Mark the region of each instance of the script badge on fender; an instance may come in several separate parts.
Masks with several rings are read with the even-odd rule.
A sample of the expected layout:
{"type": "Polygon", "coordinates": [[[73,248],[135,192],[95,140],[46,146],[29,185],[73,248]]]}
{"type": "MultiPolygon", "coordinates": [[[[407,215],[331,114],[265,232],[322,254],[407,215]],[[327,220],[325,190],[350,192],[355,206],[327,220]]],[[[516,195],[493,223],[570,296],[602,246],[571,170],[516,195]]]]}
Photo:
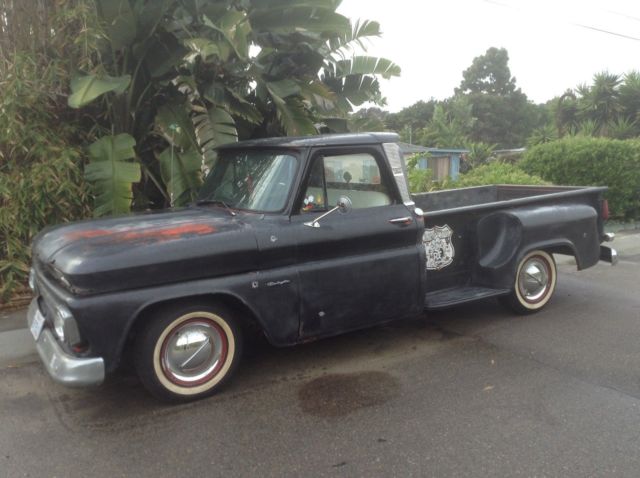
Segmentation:
{"type": "Polygon", "coordinates": [[[455,256],[455,250],[451,239],[453,231],[448,225],[426,228],[422,238],[426,252],[426,266],[427,270],[439,270],[446,267],[452,263],[455,256]]]}

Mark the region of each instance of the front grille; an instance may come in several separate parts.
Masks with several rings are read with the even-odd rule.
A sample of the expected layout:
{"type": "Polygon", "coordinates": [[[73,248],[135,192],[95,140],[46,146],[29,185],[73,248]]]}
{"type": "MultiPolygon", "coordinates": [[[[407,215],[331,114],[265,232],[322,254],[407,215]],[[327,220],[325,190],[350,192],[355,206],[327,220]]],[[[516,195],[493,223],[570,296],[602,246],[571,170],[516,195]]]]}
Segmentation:
{"type": "Polygon", "coordinates": [[[45,318],[48,323],[51,320],[52,316],[52,312],[49,307],[49,306],[42,296],[40,295],[37,299],[39,309],[42,314],[45,318]]]}
{"type": "Polygon", "coordinates": [[[45,318],[45,323],[52,327],[54,311],[56,301],[55,297],[47,290],[46,284],[42,277],[42,272],[40,268],[36,266],[35,271],[35,287],[34,294],[37,299],[38,306],[42,314],[45,318]]]}

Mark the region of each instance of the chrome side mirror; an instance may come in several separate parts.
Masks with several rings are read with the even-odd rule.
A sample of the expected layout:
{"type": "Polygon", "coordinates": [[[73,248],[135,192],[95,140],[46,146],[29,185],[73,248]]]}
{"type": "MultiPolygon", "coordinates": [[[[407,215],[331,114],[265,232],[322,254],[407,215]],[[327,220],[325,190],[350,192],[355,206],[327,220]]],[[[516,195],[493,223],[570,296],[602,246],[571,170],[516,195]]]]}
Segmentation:
{"type": "Polygon", "coordinates": [[[319,221],[337,210],[342,214],[345,214],[351,211],[353,207],[352,202],[350,198],[346,196],[341,196],[338,200],[336,206],[330,210],[320,216],[314,220],[304,223],[305,226],[316,228],[320,227],[319,221]]]}

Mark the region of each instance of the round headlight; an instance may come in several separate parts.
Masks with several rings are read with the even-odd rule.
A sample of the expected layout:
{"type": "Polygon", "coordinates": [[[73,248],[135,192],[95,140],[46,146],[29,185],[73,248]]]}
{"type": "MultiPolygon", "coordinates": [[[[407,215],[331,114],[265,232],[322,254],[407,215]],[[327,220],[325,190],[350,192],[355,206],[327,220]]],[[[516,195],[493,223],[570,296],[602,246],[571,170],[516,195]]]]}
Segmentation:
{"type": "Polygon", "coordinates": [[[54,330],[56,334],[61,341],[65,341],[64,330],[64,318],[57,313],[56,313],[53,320],[54,330]]]}
{"type": "Polygon", "coordinates": [[[72,316],[70,312],[64,305],[58,304],[55,308],[53,320],[54,331],[58,337],[61,341],[65,341],[65,330],[67,327],[67,322],[71,320],[72,316]]]}

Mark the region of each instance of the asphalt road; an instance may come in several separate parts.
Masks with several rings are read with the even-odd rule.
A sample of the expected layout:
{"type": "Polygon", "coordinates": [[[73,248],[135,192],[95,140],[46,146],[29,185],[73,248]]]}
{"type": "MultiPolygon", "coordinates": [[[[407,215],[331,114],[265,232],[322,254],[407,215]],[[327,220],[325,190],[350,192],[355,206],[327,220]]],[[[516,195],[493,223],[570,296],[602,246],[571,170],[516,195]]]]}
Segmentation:
{"type": "Polygon", "coordinates": [[[514,316],[492,301],[433,314],[428,317],[287,349],[255,343],[232,384],[215,397],[185,406],[162,407],[149,398],[134,377],[126,374],[95,390],[70,390],[52,383],[38,363],[3,364],[0,368],[0,477],[39,476],[75,477],[276,476],[621,476],[638,477],[640,468],[640,254],[625,254],[617,268],[602,264],[581,273],[566,264],[561,265],[557,293],[543,313],[527,317],[514,316]]]}

